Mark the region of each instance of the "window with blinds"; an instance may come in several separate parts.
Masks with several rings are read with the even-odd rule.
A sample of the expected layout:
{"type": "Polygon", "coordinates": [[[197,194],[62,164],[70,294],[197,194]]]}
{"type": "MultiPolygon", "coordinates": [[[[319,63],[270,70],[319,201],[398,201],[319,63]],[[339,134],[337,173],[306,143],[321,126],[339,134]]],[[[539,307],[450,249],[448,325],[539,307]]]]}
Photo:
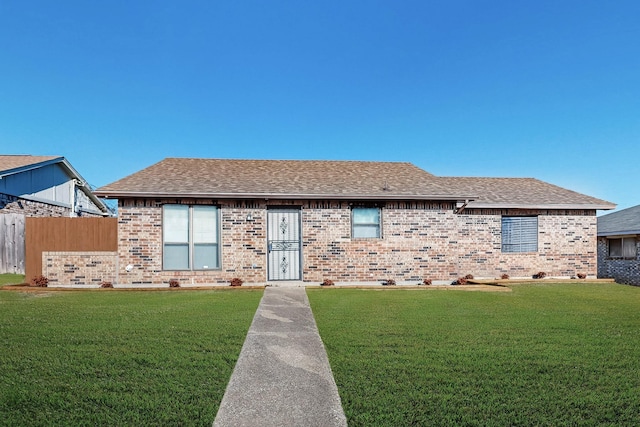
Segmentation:
{"type": "Polygon", "coordinates": [[[504,216],[502,219],[502,252],[510,253],[529,252],[537,252],[538,248],[538,217],[510,217],[504,216]]]}

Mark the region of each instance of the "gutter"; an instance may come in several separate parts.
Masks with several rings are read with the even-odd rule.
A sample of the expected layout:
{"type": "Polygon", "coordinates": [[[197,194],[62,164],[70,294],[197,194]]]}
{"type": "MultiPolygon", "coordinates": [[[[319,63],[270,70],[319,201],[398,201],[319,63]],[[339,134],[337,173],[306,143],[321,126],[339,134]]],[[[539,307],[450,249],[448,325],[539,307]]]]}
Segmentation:
{"type": "Polygon", "coordinates": [[[559,210],[608,210],[615,209],[617,205],[613,204],[585,204],[587,203],[579,204],[563,204],[559,203],[541,204],[527,204],[505,203],[481,203],[472,202],[468,208],[473,209],[521,209],[542,210],[546,209],[559,210]]]}
{"type": "MultiPolygon", "coordinates": [[[[72,166],[67,160],[66,158],[62,157],[60,161],[64,166],[74,177],[74,183],[100,210],[105,216],[109,215],[109,210],[103,202],[99,200],[97,196],[94,194],[86,181],[72,166]]],[[[75,206],[73,207],[74,211],[75,211],[75,206]]]]}
{"type": "Polygon", "coordinates": [[[94,194],[107,199],[112,198],[201,198],[228,199],[256,199],[301,200],[370,200],[441,200],[450,201],[471,200],[474,198],[467,196],[427,195],[398,194],[394,195],[384,194],[296,194],[270,193],[173,193],[169,192],[165,193],[151,192],[129,192],[101,191],[97,190],[94,194]]]}
{"type": "Polygon", "coordinates": [[[476,202],[477,196],[461,195],[423,194],[424,195],[406,194],[311,194],[255,193],[193,193],[171,192],[146,192],[138,191],[134,192],[104,191],[97,190],[92,194],[107,199],[148,198],[188,198],[229,199],[261,199],[268,200],[272,199],[283,200],[393,200],[450,201],[460,203],[456,207],[455,213],[461,213],[466,209],[519,209],[542,210],[548,209],[553,210],[609,210],[617,208],[615,204],[605,203],[599,203],[589,204],[585,203],[565,204],[558,203],[542,204],[498,203],[476,202]]]}
{"type": "Polygon", "coordinates": [[[77,184],[78,188],[82,190],[87,196],[100,210],[103,215],[108,216],[110,211],[108,209],[101,200],[99,200],[95,193],[94,194],[86,181],[81,180],[77,180],[77,184]]]}
{"type": "Polygon", "coordinates": [[[640,230],[627,230],[623,231],[619,231],[607,232],[609,231],[598,232],[597,235],[599,237],[604,237],[615,238],[619,236],[621,237],[633,235],[640,235],[640,230]]]}

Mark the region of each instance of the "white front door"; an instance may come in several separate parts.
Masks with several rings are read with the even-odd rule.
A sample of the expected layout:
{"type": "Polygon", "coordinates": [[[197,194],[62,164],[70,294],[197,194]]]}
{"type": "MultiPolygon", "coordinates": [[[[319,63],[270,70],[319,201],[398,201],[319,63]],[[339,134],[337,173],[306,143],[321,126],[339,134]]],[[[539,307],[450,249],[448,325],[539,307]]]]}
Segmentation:
{"type": "Polygon", "coordinates": [[[276,208],[268,210],[267,215],[268,255],[268,280],[301,280],[301,238],[300,209],[281,209],[276,208]]]}

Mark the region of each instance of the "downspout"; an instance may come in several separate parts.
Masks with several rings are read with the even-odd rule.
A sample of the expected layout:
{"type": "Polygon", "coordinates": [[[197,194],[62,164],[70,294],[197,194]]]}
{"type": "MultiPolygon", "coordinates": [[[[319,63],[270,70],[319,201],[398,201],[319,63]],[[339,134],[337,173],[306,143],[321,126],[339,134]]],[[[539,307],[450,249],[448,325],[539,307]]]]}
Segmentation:
{"type": "Polygon", "coordinates": [[[70,191],[70,204],[71,208],[70,217],[75,217],[77,216],[76,211],[76,186],[77,182],[76,178],[71,180],[70,191]]]}
{"type": "Polygon", "coordinates": [[[461,214],[470,202],[470,200],[466,199],[462,204],[462,205],[456,207],[455,211],[454,209],[454,214],[461,214]]]}

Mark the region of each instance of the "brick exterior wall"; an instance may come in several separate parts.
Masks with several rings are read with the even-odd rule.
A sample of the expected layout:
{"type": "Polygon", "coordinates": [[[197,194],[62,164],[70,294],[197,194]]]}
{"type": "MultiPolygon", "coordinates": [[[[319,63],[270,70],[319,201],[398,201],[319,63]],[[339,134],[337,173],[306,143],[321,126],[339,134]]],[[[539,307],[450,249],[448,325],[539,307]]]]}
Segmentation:
{"type": "Polygon", "coordinates": [[[541,271],[550,276],[569,277],[582,273],[593,278],[597,273],[597,252],[596,248],[597,222],[594,211],[530,210],[502,209],[504,210],[468,210],[457,216],[457,237],[458,259],[457,270],[461,275],[472,274],[476,277],[500,277],[503,273],[513,277],[530,277],[534,274],[541,271]],[[534,253],[501,253],[501,216],[518,216],[520,215],[534,215],[538,217],[538,251],[534,253]]]}
{"type": "Polygon", "coordinates": [[[117,252],[42,252],[43,275],[49,279],[49,285],[99,285],[104,281],[116,284],[117,260],[117,252]]]}
{"type": "Polygon", "coordinates": [[[448,204],[410,203],[389,203],[382,210],[382,239],[351,239],[351,206],[347,203],[335,202],[326,206],[312,206],[302,210],[304,277],[305,281],[320,282],[325,278],[337,281],[378,281],[386,279],[420,281],[426,277],[437,279],[457,278],[456,259],[448,255],[452,252],[450,242],[454,239],[456,219],[452,213],[454,207],[448,204]]]}
{"type": "Polygon", "coordinates": [[[636,259],[629,259],[609,258],[609,252],[608,239],[605,237],[598,237],[597,243],[598,257],[598,278],[612,278],[618,283],[640,286],[640,240],[636,237],[636,259]]]}
{"type": "Polygon", "coordinates": [[[70,217],[71,209],[60,206],[52,205],[41,202],[33,201],[2,193],[0,193],[0,210],[5,213],[15,213],[22,214],[29,217],[70,217]]]}
{"type": "Polygon", "coordinates": [[[238,277],[247,282],[266,282],[266,206],[251,202],[225,202],[217,205],[220,209],[220,237],[221,269],[201,271],[162,271],[162,205],[167,203],[200,204],[212,204],[212,201],[194,200],[172,200],[128,200],[120,202],[118,210],[119,272],[118,283],[141,284],[164,284],[174,279],[183,284],[208,284],[229,282],[233,278],[238,277]],[[250,212],[253,218],[250,222],[245,219],[250,212]],[[133,267],[131,271],[125,271],[128,264],[133,267]]]}
{"type": "MultiPolygon", "coordinates": [[[[22,214],[28,217],[71,217],[71,209],[67,207],[59,206],[37,201],[30,200],[10,195],[4,193],[0,193],[0,211],[3,213],[15,213],[22,214]]],[[[83,211],[82,214],[83,217],[103,217],[103,215],[95,213],[83,211]]]]}
{"type": "Polygon", "coordinates": [[[119,242],[117,284],[166,284],[173,278],[184,284],[202,284],[225,283],[235,277],[251,283],[263,283],[267,281],[266,220],[267,206],[301,206],[303,246],[303,281],[320,283],[326,277],[338,282],[375,281],[392,278],[398,281],[419,281],[426,277],[435,280],[451,280],[464,275],[493,278],[505,273],[513,277],[530,277],[538,271],[544,271],[550,276],[568,277],[582,272],[592,278],[597,275],[596,225],[595,211],[466,210],[461,214],[455,214],[452,203],[426,202],[383,202],[382,221],[382,239],[351,239],[351,203],[340,201],[219,201],[179,199],[141,200],[121,200],[119,206],[119,242]],[[220,208],[220,235],[221,269],[203,271],[163,271],[162,266],[162,205],[167,203],[200,204],[214,204],[220,208]],[[501,215],[538,215],[538,253],[501,253],[501,215]],[[128,265],[133,267],[128,273],[124,268],[128,265]]]}

